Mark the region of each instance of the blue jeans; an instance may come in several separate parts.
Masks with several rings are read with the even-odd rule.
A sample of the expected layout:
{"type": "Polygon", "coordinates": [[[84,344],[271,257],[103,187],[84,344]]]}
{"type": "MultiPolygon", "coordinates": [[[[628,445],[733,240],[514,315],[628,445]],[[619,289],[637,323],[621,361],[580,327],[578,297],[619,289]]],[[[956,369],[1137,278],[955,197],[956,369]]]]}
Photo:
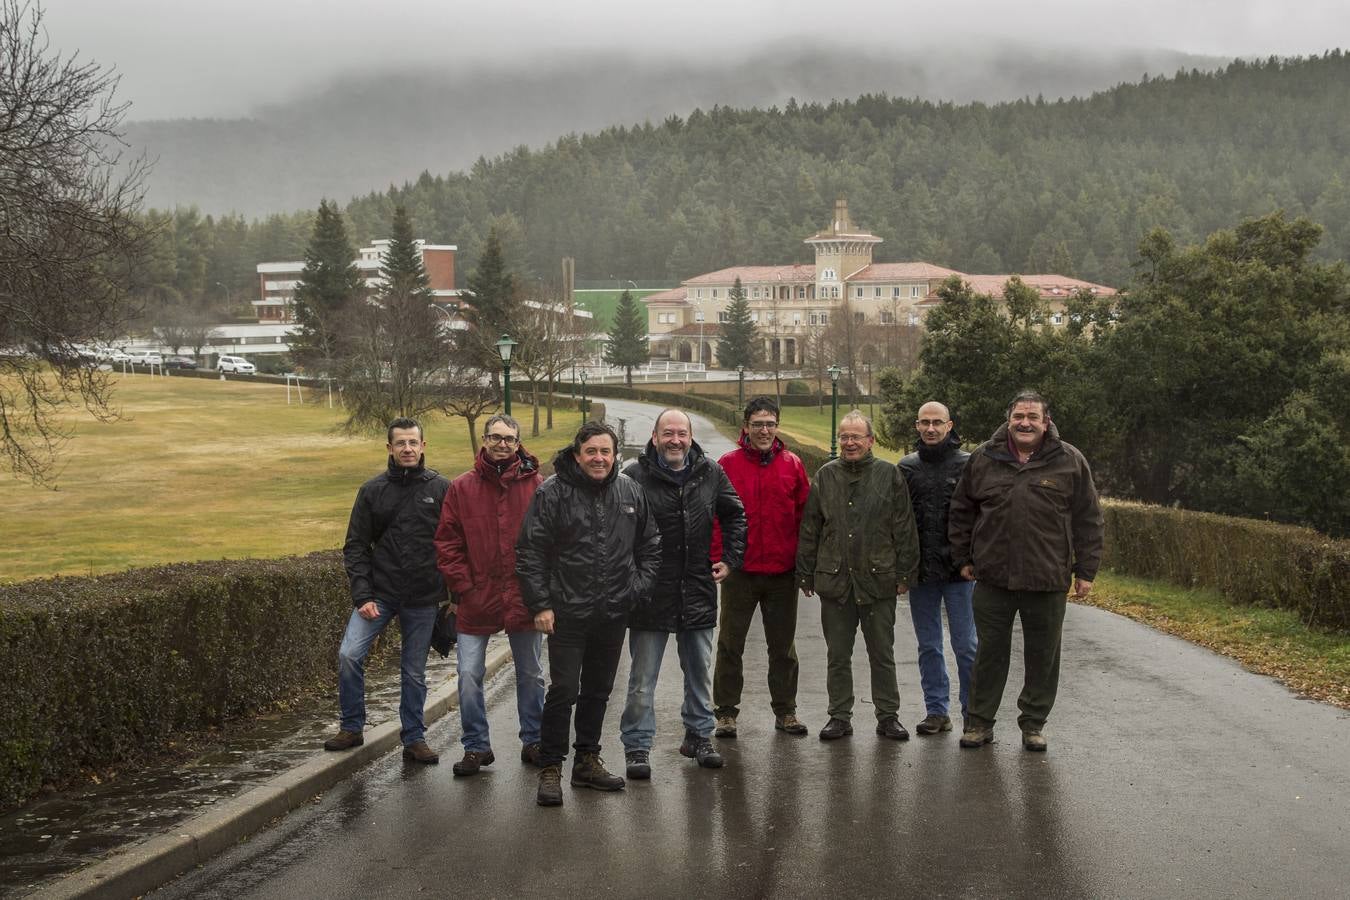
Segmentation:
{"type": "Polygon", "coordinates": [[[947,715],[949,703],[949,679],[943,653],[942,607],[945,600],[952,649],[957,661],[961,712],[964,717],[967,713],[971,676],[977,645],[972,603],[974,581],[953,581],[910,586],[909,602],[918,648],[920,674],[927,714],[947,715]]]}
{"type": "MultiPolygon", "coordinates": [[[[459,708],[462,731],[461,741],[466,751],[487,752],[491,747],[483,687],[489,636],[459,633],[457,640],[456,659],[457,663],[459,708]]],[[[508,634],[516,675],[516,695],[521,741],[525,745],[540,742],[540,729],[545,693],[545,682],[542,670],[542,632],[521,632],[508,634]]]]}
{"type": "Polygon", "coordinates": [[[365,724],[364,664],[371,644],[397,614],[400,622],[401,637],[401,699],[399,707],[402,745],[408,746],[425,738],[424,711],[426,695],[425,667],[434,624],[438,611],[437,606],[400,607],[376,600],[379,613],[375,619],[367,620],[353,609],[339,651],[339,696],[342,730],[361,734],[365,724]]]}
{"type": "MultiPolygon", "coordinates": [[[[665,649],[670,633],[635,629],[629,632],[630,674],[626,704],[620,721],[621,739],[626,751],[651,749],[656,729],[654,695],[665,649]]],[[[710,669],[714,644],[714,628],[677,632],[675,636],[679,658],[684,677],[684,699],[680,712],[685,730],[703,737],[710,737],[715,723],[712,706],[710,669]]]]}

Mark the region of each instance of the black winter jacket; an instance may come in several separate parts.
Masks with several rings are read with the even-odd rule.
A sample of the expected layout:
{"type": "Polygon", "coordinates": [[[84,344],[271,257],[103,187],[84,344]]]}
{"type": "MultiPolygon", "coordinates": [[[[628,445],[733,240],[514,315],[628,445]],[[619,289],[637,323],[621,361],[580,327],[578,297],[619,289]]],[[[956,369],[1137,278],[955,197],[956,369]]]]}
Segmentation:
{"type": "Polygon", "coordinates": [[[415,468],[399,467],[391,455],[386,471],[361,485],[354,504],[344,545],[343,556],[354,608],[373,600],[400,606],[431,606],[447,600],[447,586],[437,567],[433,540],[449,481],[434,470],[426,468],[421,460],[415,468]]]}
{"type": "Polygon", "coordinates": [[[626,468],[624,473],[642,486],[661,534],[662,546],[660,570],[649,601],[635,608],[629,619],[630,628],[670,632],[711,628],[717,624],[717,586],[712,577],[710,552],[714,517],[720,523],[722,539],[722,561],[735,570],[742,566],[745,548],[746,522],[743,505],[721,465],[707,457],[697,443],[692,441],[687,462],[688,476],[682,483],[658,461],[656,448],[649,440],[644,455],[626,468]]]}
{"type": "Polygon", "coordinates": [[[903,457],[898,464],[908,486],[920,541],[921,557],[918,584],[926,584],[959,581],[959,574],[953,561],[947,531],[949,505],[970,454],[961,449],[958,435],[952,430],[944,442],[931,448],[920,440],[916,451],[903,457]]]}
{"type": "Polygon", "coordinates": [[[577,464],[570,447],[560,450],[553,460],[555,473],[536,490],[516,542],[516,570],[526,607],[532,616],[551,608],[557,617],[574,621],[625,620],[634,604],[649,595],[659,565],[661,538],[641,487],[614,468],[606,480],[597,484],[577,464]]]}

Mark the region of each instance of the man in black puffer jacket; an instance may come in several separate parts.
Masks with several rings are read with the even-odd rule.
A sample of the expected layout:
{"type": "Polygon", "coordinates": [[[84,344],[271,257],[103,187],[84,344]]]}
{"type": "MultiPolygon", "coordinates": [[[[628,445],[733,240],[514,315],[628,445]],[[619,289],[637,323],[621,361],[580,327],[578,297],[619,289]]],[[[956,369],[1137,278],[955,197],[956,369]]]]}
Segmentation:
{"type": "Polygon", "coordinates": [[[929,735],[952,730],[949,714],[950,685],[943,653],[942,612],[945,602],[952,649],[957,661],[961,712],[964,719],[968,710],[969,688],[977,644],[972,607],[973,582],[961,578],[953,562],[947,530],[949,504],[970,454],[961,449],[947,406],[932,400],[919,409],[916,425],[919,437],[916,451],[900,459],[899,466],[909,489],[920,541],[921,559],[918,580],[909,590],[909,605],[918,647],[918,659],[927,715],[916,727],[917,734],[929,735]]]}
{"type": "Polygon", "coordinates": [[[724,761],[709,741],[715,724],[711,694],[711,668],[714,628],[717,622],[717,585],[743,562],[746,530],[744,507],[722,468],[694,442],[690,417],[677,408],[660,413],[643,456],[624,471],[643,487],[662,537],[662,560],[651,601],[636,608],[629,620],[630,677],[626,704],[620,724],[629,778],[650,778],[650,753],[655,733],[654,693],[668,636],[674,632],[684,680],[683,722],[686,733],[679,752],[707,769],[721,767],[724,761]],[[722,559],[714,565],[710,557],[714,518],[721,525],[722,559]]]}
{"type": "Polygon", "coordinates": [[[623,789],[624,780],[607,772],[599,755],[602,724],[622,649],[630,609],[650,593],[660,561],[661,538],[641,487],[616,470],[618,438],[604,423],[588,422],[579,430],[571,446],[559,451],[553,461],[555,473],[536,490],[516,543],[516,570],[525,604],[538,630],[547,634],[550,678],[541,724],[541,769],[537,803],[543,806],[562,805],[561,766],[566,756],[570,721],[575,704],[576,756],[571,777],[572,786],[611,791],[623,789]]]}
{"type": "Polygon", "coordinates": [[[446,600],[449,591],[437,567],[433,539],[449,481],[424,465],[425,443],[421,427],[414,419],[397,418],[388,425],[388,469],[360,487],[351,515],[343,552],[354,607],[339,652],[339,696],[342,720],[339,733],[325,742],[325,750],[342,751],[362,744],[365,720],[364,661],[372,643],[396,615],[400,621],[402,666],[400,716],[404,759],[435,764],[440,758],[424,741],[425,664],[439,604],[446,600]]]}

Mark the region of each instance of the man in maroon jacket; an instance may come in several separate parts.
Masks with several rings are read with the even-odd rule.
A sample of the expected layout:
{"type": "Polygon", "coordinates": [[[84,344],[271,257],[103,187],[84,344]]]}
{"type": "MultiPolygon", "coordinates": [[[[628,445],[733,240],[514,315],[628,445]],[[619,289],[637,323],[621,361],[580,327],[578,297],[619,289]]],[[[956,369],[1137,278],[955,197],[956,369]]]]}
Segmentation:
{"type": "Polygon", "coordinates": [[[776,729],[795,735],[807,734],[807,727],[795,716],[798,668],[794,641],[799,597],[794,572],[799,530],[810,486],[801,460],[786,448],[777,435],[779,407],[771,397],[754,397],[746,407],[739,448],[722,456],[719,461],[744,504],[748,527],[744,565],[723,583],[713,690],[716,720],[716,737],[735,738],[743,681],[742,659],[746,638],[756,606],[760,607],[769,656],[768,682],[776,729]]]}
{"type": "Polygon", "coordinates": [[[464,757],[452,767],[455,775],[473,775],[496,760],[491,747],[483,690],[488,636],[506,630],[514,659],[522,762],[540,766],[540,731],[545,688],[541,662],[542,638],[523,603],[515,570],[515,545],[521,524],[541,478],[537,461],[520,443],[518,422],[508,415],[495,415],[487,420],[482,446],[472,469],[454,480],[446,493],[435,538],[437,561],[456,602],[458,690],[464,757]]]}

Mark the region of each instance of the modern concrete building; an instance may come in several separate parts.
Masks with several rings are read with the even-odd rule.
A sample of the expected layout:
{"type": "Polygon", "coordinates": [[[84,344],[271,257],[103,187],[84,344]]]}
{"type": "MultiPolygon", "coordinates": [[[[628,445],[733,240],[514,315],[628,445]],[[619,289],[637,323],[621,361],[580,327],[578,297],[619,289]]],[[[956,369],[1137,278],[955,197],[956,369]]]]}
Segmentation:
{"type": "MultiPolygon", "coordinates": [[[[846,200],[839,199],[830,226],[803,240],[815,249],[815,265],[736,266],[688,278],[677,288],[642,297],[648,309],[651,358],[715,364],[716,345],[734,282],[739,278],[764,344],[764,358],[791,367],[803,366],[808,336],[830,325],[831,318],[847,308],[858,323],[880,328],[922,325],[926,312],[941,302],[935,292],[948,277],[958,275],[977,291],[999,296],[1011,275],[972,275],[924,262],[873,263],[873,250],[883,239],[856,226],[850,218],[846,200]]],[[[1063,324],[1063,302],[1077,289],[1113,295],[1115,289],[1059,275],[1021,275],[1022,281],[1037,289],[1050,304],[1052,324],[1063,324]]]]}
{"type": "MultiPolygon", "coordinates": [[[[251,301],[257,312],[259,324],[289,324],[294,322],[294,294],[305,265],[303,261],[262,262],[256,266],[259,282],[259,298],[251,301]]],[[[421,247],[423,264],[428,276],[436,305],[451,312],[458,307],[460,292],[455,289],[455,265],[456,245],[433,245],[419,239],[416,243],[421,247]]],[[[361,248],[354,262],[370,288],[376,288],[382,281],[379,274],[381,258],[390,243],[388,239],[373,240],[370,246],[361,248]]]]}

